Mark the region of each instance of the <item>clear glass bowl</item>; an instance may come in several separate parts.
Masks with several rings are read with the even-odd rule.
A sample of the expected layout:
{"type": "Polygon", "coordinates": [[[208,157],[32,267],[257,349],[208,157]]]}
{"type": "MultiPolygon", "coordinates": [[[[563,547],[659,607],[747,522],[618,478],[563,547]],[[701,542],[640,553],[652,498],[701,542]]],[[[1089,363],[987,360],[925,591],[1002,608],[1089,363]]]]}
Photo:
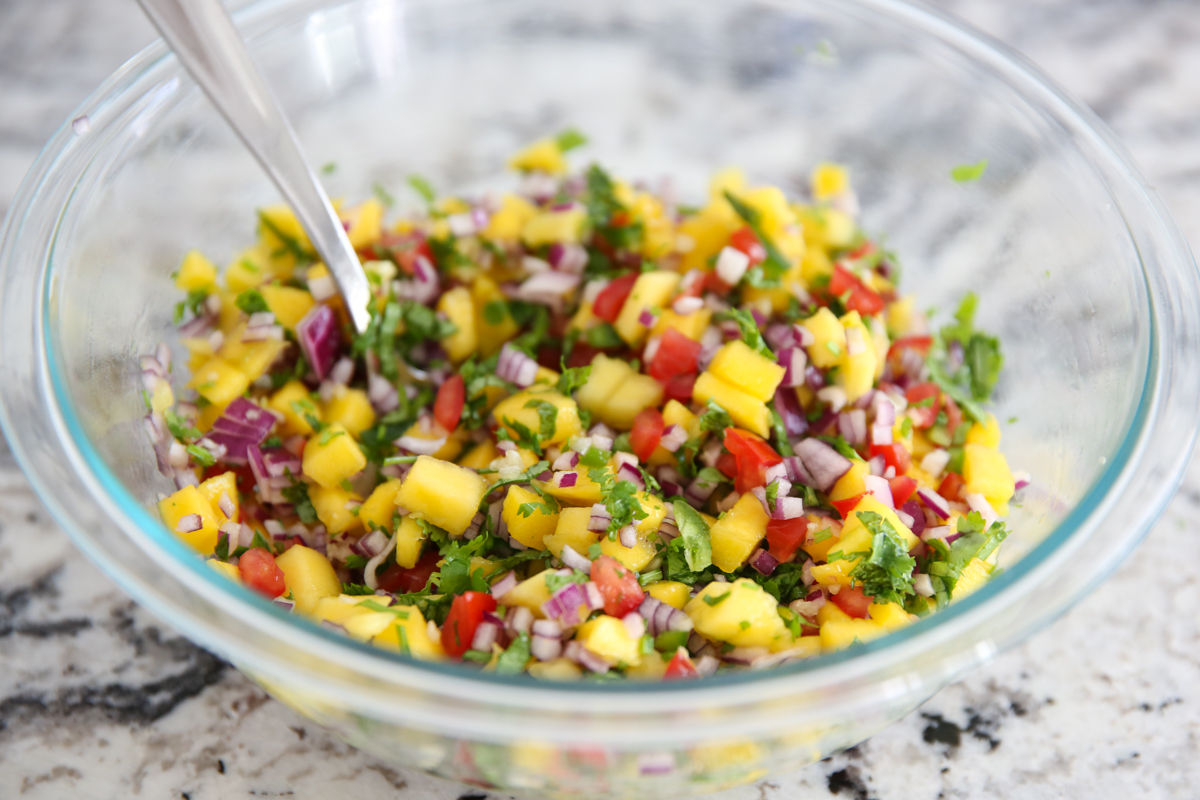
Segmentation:
{"type": "Polygon", "coordinates": [[[948,308],[969,288],[982,294],[981,324],[1002,336],[1007,358],[998,407],[1009,461],[1035,478],[1013,516],[1000,577],[952,608],[866,646],[766,672],[746,672],[685,684],[544,684],[407,660],[293,619],[209,570],[160,525],[152,508],[158,492],[167,490],[141,431],[136,356],[173,337],[171,272],[189,247],[226,261],[252,238],[255,207],[277,200],[271,187],[164,45],[154,44],[107,81],[51,139],[15,199],[0,252],[0,413],[13,450],[43,501],[82,549],[128,593],[189,637],[239,666],[280,699],[374,755],[450,777],[528,794],[671,796],[714,790],[812,762],[876,732],[994,653],[1046,625],[1106,576],[1147,531],[1177,486],[1194,442],[1200,359],[1197,275],[1186,246],[1159,202],[1097,119],[1014,55],[934,13],[887,0],[676,0],[563,3],[552,0],[263,0],[239,11],[239,21],[293,119],[314,164],[337,163],[328,181],[332,193],[361,199],[377,181],[403,197],[405,176],[420,172],[443,191],[475,192],[511,186],[504,158],[521,144],[571,125],[590,135],[592,156],[621,174],[655,180],[671,175],[682,199],[700,199],[713,169],[739,163],[752,178],[800,192],[811,167],[822,158],[848,163],[859,190],[867,229],[887,234],[923,304],[948,308]],[[952,165],[989,159],[983,180],[959,185],[948,177],[952,165]]]}

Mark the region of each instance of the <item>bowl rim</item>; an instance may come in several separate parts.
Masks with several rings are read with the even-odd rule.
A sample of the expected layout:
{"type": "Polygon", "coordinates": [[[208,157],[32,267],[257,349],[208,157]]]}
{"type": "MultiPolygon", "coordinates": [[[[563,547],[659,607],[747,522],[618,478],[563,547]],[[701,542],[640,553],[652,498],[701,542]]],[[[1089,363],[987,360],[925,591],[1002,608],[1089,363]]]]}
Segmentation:
{"type": "MultiPolygon", "coordinates": [[[[1164,391],[1164,370],[1169,369],[1173,351],[1159,339],[1160,309],[1139,247],[1138,258],[1150,316],[1141,394],[1113,457],[1067,516],[1017,563],[969,597],[907,627],[859,647],[760,671],[736,671],[697,682],[542,682],[527,676],[499,676],[458,666],[418,660],[358,642],[286,613],[253,593],[218,576],[141,505],[106,466],[73,411],[56,346],[52,280],[43,281],[38,313],[45,371],[44,391],[63,449],[90,492],[115,522],[192,591],[233,598],[232,608],[254,626],[307,650],[320,647],[329,657],[383,678],[408,683],[430,676],[446,680],[446,687],[520,690],[523,697],[592,694],[605,704],[615,694],[695,699],[739,687],[759,690],[792,680],[819,685],[834,677],[865,676],[897,663],[988,618],[992,600],[1013,586],[1035,586],[1094,531],[1110,506],[1117,502],[1144,457],[1164,391]]],[[[907,26],[937,38],[988,67],[1031,105],[1053,112],[1124,175],[1133,200],[1151,211],[1165,239],[1182,239],[1111,132],[1086,108],[1008,48],[939,12],[895,0],[855,0],[854,4],[815,0],[819,4],[885,14],[891,25],[907,26]]],[[[118,70],[72,113],[71,120],[96,113],[151,77],[180,71],[162,40],[156,40],[118,70]]],[[[1104,577],[1114,564],[1143,537],[1173,494],[1183,471],[1179,468],[1153,502],[1138,531],[1132,531],[1070,600],[1022,631],[1021,637],[1048,623],[1104,577]]],[[[140,580],[105,555],[74,520],[60,511],[54,517],[93,560],[99,562],[124,590],[135,592],[140,580]]],[[[281,11],[290,13],[342,4],[342,0],[258,0],[236,12],[239,24],[253,24],[281,11]]],[[[7,407],[0,402],[0,423],[20,464],[45,504],[54,511],[53,492],[32,468],[7,407]]],[[[72,135],[69,120],[53,136],[31,169],[26,182],[43,181],[57,168],[58,155],[72,135]]],[[[23,185],[5,223],[4,240],[10,240],[15,223],[36,191],[23,185]]],[[[1196,440],[1194,422],[1180,447],[1185,465],[1196,440]]],[[[1176,246],[1174,254],[1188,268],[1191,255],[1176,246]]],[[[57,229],[46,265],[52,265],[57,229]]],[[[985,655],[978,654],[959,664],[976,663],[985,655]]],[[[1137,244],[1136,232],[1127,229],[1130,240],[1137,244]]],[[[1097,169],[1092,156],[1087,166],[1097,169]]]]}

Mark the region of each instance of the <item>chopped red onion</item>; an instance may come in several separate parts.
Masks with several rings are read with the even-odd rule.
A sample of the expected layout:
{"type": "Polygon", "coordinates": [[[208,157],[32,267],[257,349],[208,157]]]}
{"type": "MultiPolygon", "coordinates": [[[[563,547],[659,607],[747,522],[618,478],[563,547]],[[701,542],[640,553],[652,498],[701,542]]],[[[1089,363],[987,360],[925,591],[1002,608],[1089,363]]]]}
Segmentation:
{"type": "Polygon", "coordinates": [[[574,291],[578,286],[581,279],[580,275],[561,271],[548,270],[534,275],[521,284],[515,296],[526,301],[542,303],[557,309],[561,309],[564,301],[564,296],[574,291]]]}
{"type": "Polygon", "coordinates": [[[905,526],[911,530],[915,523],[914,518],[902,509],[897,509],[896,512],[897,517],[905,526]]]}
{"type": "Polygon", "coordinates": [[[854,409],[849,411],[844,411],[838,415],[838,425],[841,436],[852,446],[857,447],[867,444],[867,433],[866,412],[860,409],[854,409]]]}
{"type": "Polygon", "coordinates": [[[355,372],[355,364],[353,360],[347,357],[343,357],[335,363],[328,376],[328,380],[335,384],[344,386],[349,384],[355,372]]]}
{"type": "Polygon", "coordinates": [[[349,546],[351,551],[368,558],[376,556],[386,548],[390,537],[385,532],[377,529],[363,536],[349,546]]]}
{"type": "Polygon", "coordinates": [[[588,257],[586,249],[581,245],[573,243],[560,243],[556,242],[550,246],[548,256],[549,262],[554,269],[564,272],[578,274],[583,272],[587,265],[588,257]]]}
{"type": "Polygon", "coordinates": [[[640,753],[636,759],[640,775],[665,775],[674,772],[676,768],[675,756],[669,752],[640,753]]]}
{"type": "Polygon", "coordinates": [[[637,545],[637,529],[632,525],[627,525],[620,529],[618,536],[620,544],[625,547],[631,549],[637,545]]]}
{"type": "Polygon", "coordinates": [[[865,353],[867,349],[867,345],[861,329],[857,327],[850,327],[845,330],[846,340],[847,354],[852,357],[865,353]]]}
{"type": "Polygon", "coordinates": [[[557,473],[555,477],[557,486],[559,488],[571,488],[576,485],[578,478],[578,474],[572,471],[570,472],[565,472],[557,473]]]}
{"type": "Polygon", "coordinates": [[[842,410],[847,404],[847,396],[845,392],[841,387],[835,386],[825,386],[817,391],[817,396],[819,400],[829,405],[831,411],[836,413],[842,410]]]}
{"type": "MultiPolygon", "coordinates": [[[[561,622],[564,627],[574,627],[582,623],[586,618],[590,610],[586,589],[579,584],[569,583],[554,593],[542,604],[541,609],[547,618],[561,622]]],[[[566,570],[568,575],[570,571],[566,570]]]]}
{"type": "Polygon", "coordinates": [[[734,247],[726,246],[719,253],[716,261],[715,270],[722,281],[730,286],[735,286],[742,278],[750,267],[750,257],[734,247]]]}
{"type": "Polygon", "coordinates": [[[994,508],[982,493],[967,493],[964,498],[968,506],[971,510],[979,513],[985,522],[985,530],[998,520],[998,515],[994,508]]]}
{"type": "MultiPolygon", "coordinates": [[[[574,658],[580,665],[597,674],[604,674],[608,672],[609,666],[603,658],[595,654],[580,644],[574,652],[574,658]]],[[[573,640],[572,644],[579,644],[573,640]]],[[[568,645],[568,650],[572,649],[568,645]]]]}
{"type": "Polygon", "coordinates": [[[531,639],[530,644],[530,651],[531,655],[541,661],[551,661],[560,657],[563,651],[563,645],[560,639],[554,638],[549,638],[538,635],[534,635],[531,639]]]}
{"type": "Polygon", "coordinates": [[[894,503],[890,486],[887,480],[881,477],[873,475],[866,475],[863,480],[866,493],[871,495],[883,505],[889,508],[894,508],[894,503]]]}
{"type": "Polygon", "coordinates": [[[189,454],[185,446],[176,440],[171,440],[168,451],[168,462],[171,468],[175,470],[179,470],[187,468],[189,461],[189,454]]]}
{"type": "Polygon", "coordinates": [[[1031,483],[1031,474],[1025,471],[1018,471],[1013,473],[1015,491],[1019,491],[1027,486],[1031,483]]]}
{"type": "Polygon", "coordinates": [[[603,532],[607,530],[612,518],[610,513],[603,504],[598,503],[593,505],[588,527],[589,531],[598,532],[603,532]]]}
{"type": "Polygon", "coordinates": [[[470,645],[471,649],[484,652],[490,652],[500,633],[500,627],[494,623],[489,621],[483,621],[477,625],[470,645]]]}
{"type": "Polygon", "coordinates": [[[672,305],[673,312],[681,316],[686,316],[701,310],[704,306],[704,302],[702,298],[684,295],[676,298],[672,305]]]}
{"type": "Polygon", "coordinates": [[[225,492],[222,492],[218,499],[217,505],[226,518],[232,518],[236,512],[236,507],[233,502],[225,492]]]}
{"type": "Polygon", "coordinates": [[[778,387],[775,394],[775,409],[779,414],[784,426],[785,432],[788,437],[799,437],[808,431],[808,421],[793,390],[782,387],[778,387]]]}
{"type": "Polygon", "coordinates": [[[585,572],[590,572],[592,565],[592,561],[583,555],[574,550],[570,545],[564,545],[560,553],[559,558],[565,566],[585,572]]]}
{"type": "Polygon", "coordinates": [[[685,494],[688,500],[693,501],[693,505],[703,505],[711,496],[715,490],[718,484],[715,482],[708,481],[698,475],[687,487],[685,494]]]}
{"type": "Polygon", "coordinates": [[[875,455],[867,461],[870,475],[882,476],[886,467],[886,461],[882,455],[875,455]]]}
{"type": "Polygon", "coordinates": [[[882,446],[892,444],[894,439],[893,434],[893,427],[889,424],[882,424],[876,423],[871,426],[870,433],[870,444],[882,446]]]}
{"type": "Polygon", "coordinates": [[[921,461],[921,469],[928,473],[935,478],[942,474],[948,465],[951,457],[949,452],[944,449],[935,449],[926,454],[921,461]]]}
{"type": "Polygon", "coordinates": [[[645,485],[639,470],[627,463],[623,463],[617,470],[616,477],[618,481],[627,481],[633,484],[639,491],[645,489],[645,485]]]}
{"type": "Polygon", "coordinates": [[[564,451],[552,464],[552,469],[559,471],[574,469],[578,465],[580,457],[579,453],[573,450],[564,451]]]}
{"type": "Polygon", "coordinates": [[[927,507],[937,515],[940,519],[945,520],[950,518],[950,509],[948,501],[932,489],[921,487],[917,489],[917,494],[927,507]]]}
{"type": "Polygon", "coordinates": [[[506,620],[506,627],[514,633],[528,633],[532,625],[534,618],[532,611],[526,607],[522,606],[510,607],[506,620]]]}
{"type": "Polygon", "coordinates": [[[368,397],[374,409],[381,414],[385,414],[399,407],[399,394],[395,386],[382,376],[373,372],[368,374],[368,397]]]}
{"type": "Polygon", "coordinates": [[[317,380],[324,380],[337,357],[340,345],[338,327],[335,314],[329,306],[318,304],[313,307],[296,326],[296,334],[307,361],[312,368],[317,380]]]}
{"type": "Polygon", "coordinates": [[[952,530],[950,526],[937,526],[935,527],[927,527],[921,536],[922,540],[945,539],[952,534],[952,530]]]}
{"type": "Polygon", "coordinates": [[[759,547],[750,557],[748,561],[749,565],[763,576],[770,576],[780,563],[771,553],[759,547]]]}
{"type": "Polygon", "coordinates": [[[683,426],[676,424],[672,424],[665,429],[659,443],[666,451],[674,453],[689,440],[687,431],[683,426]]]}
{"type": "Polygon", "coordinates": [[[767,329],[764,336],[771,349],[782,355],[782,351],[795,346],[796,340],[795,333],[792,326],[782,323],[773,323],[767,329]]]}
{"type": "Polygon", "coordinates": [[[506,343],[501,350],[496,369],[497,376],[514,384],[521,388],[526,388],[535,382],[539,367],[536,361],[511,345],[506,343]]]}
{"type": "Polygon", "coordinates": [[[180,517],[176,526],[176,531],[180,533],[189,533],[197,531],[203,528],[201,516],[194,513],[180,517]]]}
{"type": "Polygon", "coordinates": [[[788,347],[778,352],[778,363],[786,369],[779,387],[790,388],[804,385],[806,380],[807,356],[804,350],[798,347],[788,347]]]}
{"type": "Polygon", "coordinates": [[[638,323],[646,327],[652,326],[655,322],[656,318],[652,311],[648,309],[643,309],[639,314],[637,319],[638,323]]]}
{"type": "Polygon", "coordinates": [[[828,492],[833,486],[851,467],[851,462],[826,443],[818,439],[809,438],[801,441],[796,448],[796,454],[802,461],[804,467],[812,478],[817,489],[828,492]]]}
{"type": "Polygon", "coordinates": [[[443,436],[437,439],[425,439],[410,435],[404,435],[393,441],[396,446],[412,454],[419,455],[432,455],[438,452],[445,444],[447,437],[443,436]]]}
{"type": "Polygon", "coordinates": [[[558,639],[562,638],[564,632],[560,623],[552,619],[546,619],[542,620],[536,620],[532,623],[531,630],[534,635],[541,636],[553,639],[558,639]]]}
{"type": "Polygon", "coordinates": [[[775,501],[775,509],[769,507],[765,487],[755,487],[750,491],[760,502],[771,519],[782,520],[796,519],[803,516],[804,508],[802,498],[787,497],[781,490],[775,501]]]}
{"type": "Polygon", "coordinates": [[[920,536],[926,526],[925,514],[915,500],[908,500],[897,513],[898,515],[902,512],[913,521],[906,523],[914,535],[920,536]]]}
{"type": "Polygon", "coordinates": [[[695,668],[700,677],[707,677],[715,674],[720,665],[719,659],[712,655],[705,654],[699,657],[695,662],[695,668]]]}
{"type": "Polygon", "coordinates": [[[679,536],[680,532],[675,523],[664,520],[660,525],[658,532],[659,537],[662,541],[667,542],[679,536]]]}
{"type": "Polygon", "coordinates": [[[333,297],[337,294],[337,287],[331,275],[321,275],[308,280],[308,289],[314,300],[320,303],[333,297]]]}
{"type": "Polygon", "coordinates": [[[598,585],[592,581],[588,581],[584,586],[584,588],[589,608],[593,610],[597,610],[604,607],[604,599],[602,594],[599,589],[598,585]]]}

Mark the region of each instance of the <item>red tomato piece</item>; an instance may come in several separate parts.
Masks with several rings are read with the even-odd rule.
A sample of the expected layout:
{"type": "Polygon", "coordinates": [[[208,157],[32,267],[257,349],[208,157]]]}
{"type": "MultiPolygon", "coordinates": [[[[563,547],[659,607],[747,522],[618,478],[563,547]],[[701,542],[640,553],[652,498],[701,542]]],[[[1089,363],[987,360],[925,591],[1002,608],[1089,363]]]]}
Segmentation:
{"type": "Polygon", "coordinates": [[[716,465],[717,469],[730,478],[737,478],[738,470],[736,457],[732,453],[724,452],[718,458],[716,465]]]}
{"type": "Polygon", "coordinates": [[[865,595],[859,587],[842,586],[836,595],[830,595],[830,601],[850,617],[862,619],[868,618],[868,609],[874,598],[865,595]]]}
{"type": "Polygon", "coordinates": [[[599,293],[593,302],[592,312],[598,318],[611,323],[616,321],[625,302],[629,296],[638,277],[638,273],[630,273],[613,280],[599,293]]]}
{"type": "Polygon", "coordinates": [[[238,567],[243,583],[248,587],[271,599],[278,597],[285,592],[286,588],[283,571],[277,566],[274,556],[264,548],[256,547],[248,550],[240,557],[238,567]]]}
{"type": "Polygon", "coordinates": [[[896,443],[885,445],[871,445],[870,450],[871,456],[882,455],[886,465],[894,468],[897,475],[902,475],[906,473],[911,465],[911,454],[903,445],[896,443]]]}
{"type": "Polygon", "coordinates": [[[455,597],[442,627],[441,638],[443,649],[452,657],[459,658],[470,648],[478,625],[482,622],[484,614],[495,610],[498,602],[492,595],[474,591],[467,591],[455,597]]]}
{"type": "Polygon", "coordinates": [[[956,502],[962,502],[963,500],[961,492],[965,482],[963,478],[956,473],[948,473],[938,487],[938,493],[944,498],[949,501],[956,502]]]}
{"type": "Polygon", "coordinates": [[[461,375],[455,374],[441,385],[436,396],[433,413],[436,420],[449,432],[453,432],[457,427],[461,417],[464,406],[464,381],[461,375]]]}
{"type": "Polygon", "coordinates": [[[677,375],[697,372],[701,345],[674,328],[667,328],[661,338],[659,347],[647,370],[648,374],[660,381],[666,381],[677,375]]]}
{"type": "Polygon", "coordinates": [[[689,679],[699,677],[699,673],[687,652],[686,648],[680,647],[675,654],[669,663],[664,674],[664,680],[672,680],[689,679]]]}
{"type": "Polygon", "coordinates": [[[734,487],[741,493],[766,484],[765,473],[768,467],[781,463],[783,459],[765,440],[755,434],[735,428],[726,428],[724,446],[734,455],[737,461],[737,474],[734,487]]]}
{"type": "Polygon", "coordinates": [[[767,252],[757,236],[749,226],[744,226],[736,231],[730,236],[729,245],[742,252],[749,257],[752,266],[763,262],[766,258],[767,252]]]}
{"type": "Polygon", "coordinates": [[[850,260],[856,260],[864,257],[875,251],[875,246],[873,242],[869,241],[865,241],[864,243],[854,250],[850,252],[847,256],[850,260]]]}
{"type": "Polygon", "coordinates": [[[689,374],[677,375],[667,380],[664,386],[664,400],[676,400],[686,405],[690,403],[693,396],[694,386],[697,376],[694,372],[689,374]]]}
{"type": "Polygon", "coordinates": [[[781,562],[785,562],[792,558],[796,551],[807,539],[809,521],[806,517],[802,516],[797,518],[788,520],[770,520],[767,525],[766,535],[771,555],[781,562]]]}
{"type": "Polygon", "coordinates": [[[880,313],[883,309],[885,304],[881,296],[876,292],[865,285],[862,281],[839,264],[834,266],[829,285],[829,294],[839,297],[849,292],[849,296],[845,303],[848,310],[857,311],[862,315],[872,315],[880,313]]]}
{"type": "Polygon", "coordinates": [[[906,393],[906,398],[914,426],[918,428],[928,428],[934,425],[941,410],[941,389],[935,383],[924,383],[909,388],[906,393]]]}
{"type": "Polygon", "coordinates": [[[923,355],[927,354],[932,345],[932,336],[908,336],[899,338],[893,341],[889,349],[888,356],[890,358],[899,352],[904,349],[911,349],[916,350],[923,355]]]}
{"type": "Polygon", "coordinates": [[[947,417],[947,430],[952,436],[963,421],[963,415],[961,410],[955,401],[946,394],[943,399],[944,401],[944,411],[947,417]]]}
{"type": "Polygon", "coordinates": [[[380,245],[388,249],[390,257],[395,261],[403,272],[410,276],[415,274],[415,263],[418,256],[424,257],[429,264],[436,267],[436,262],[432,251],[426,239],[418,234],[396,234],[384,233],[380,241],[380,245]]]}
{"type": "Polygon", "coordinates": [[[602,555],[594,561],[590,573],[591,580],[596,583],[604,599],[604,610],[606,614],[616,617],[622,617],[638,608],[644,599],[644,592],[637,580],[635,573],[625,568],[621,563],[611,556],[602,555]]]}
{"type": "Polygon", "coordinates": [[[658,446],[665,428],[665,424],[661,412],[654,408],[647,408],[636,415],[630,435],[630,443],[633,450],[640,460],[644,462],[649,460],[650,456],[658,446]]]}
{"type": "Polygon", "coordinates": [[[849,515],[854,509],[865,495],[864,493],[846,499],[829,502],[835,507],[844,520],[848,519],[849,515]]]}
{"type": "Polygon", "coordinates": [[[438,569],[439,553],[434,549],[423,555],[413,568],[404,568],[397,564],[393,564],[377,577],[377,584],[379,588],[391,593],[411,593],[421,591],[427,584],[430,576],[438,569]]]}
{"type": "Polygon", "coordinates": [[[916,491],[918,486],[915,480],[905,475],[899,475],[889,481],[895,507],[899,508],[910,499],[916,491]]]}
{"type": "Polygon", "coordinates": [[[702,292],[711,292],[722,297],[728,294],[732,287],[726,283],[714,272],[708,272],[706,275],[702,292]]]}
{"type": "Polygon", "coordinates": [[[596,355],[603,351],[583,341],[577,341],[571,352],[571,354],[566,361],[566,366],[570,368],[588,366],[592,362],[596,355]]]}

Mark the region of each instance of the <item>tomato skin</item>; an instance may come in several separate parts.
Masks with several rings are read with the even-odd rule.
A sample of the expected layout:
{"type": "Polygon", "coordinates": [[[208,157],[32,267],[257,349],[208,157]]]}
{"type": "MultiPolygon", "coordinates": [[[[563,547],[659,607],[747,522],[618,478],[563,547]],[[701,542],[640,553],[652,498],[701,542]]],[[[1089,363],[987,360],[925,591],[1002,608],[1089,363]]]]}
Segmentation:
{"type": "Polygon", "coordinates": [[[735,456],[731,453],[726,452],[719,455],[715,467],[729,478],[736,478],[738,474],[737,461],[735,456]]]}
{"type": "Polygon", "coordinates": [[[695,373],[672,376],[664,385],[664,400],[675,400],[686,405],[692,401],[694,386],[697,377],[695,373]]]}
{"type": "Polygon", "coordinates": [[[882,455],[886,465],[894,468],[897,475],[902,475],[907,472],[911,465],[911,453],[902,445],[898,443],[894,443],[886,445],[871,445],[870,450],[871,456],[882,455]]]}
{"type": "Polygon", "coordinates": [[[651,455],[659,445],[665,428],[665,423],[661,412],[654,408],[647,408],[636,415],[630,435],[630,444],[638,458],[643,462],[648,461],[651,455]]]}
{"type": "Polygon", "coordinates": [[[865,595],[859,587],[842,586],[838,593],[830,596],[829,600],[850,617],[861,619],[868,619],[868,609],[874,598],[865,595]]]}
{"type": "Polygon", "coordinates": [[[888,357],[892,357],[904,349],[911,349],[916,350],[923,355],[927,355],[932,345],[932,336],[923,335],[902,337],[892,342],[889,348],[888,357]]]}
{"type": "Polygon", "coordinates": [[[285,581],[283,571],[277,566],[274,556],[264,548],[256,547],[248,550],[239,558],[238,568],[243,584],[270,599],[278,597],[286,591],[285,581]]]}
{"type": "Polygon", "coordinates": [[[438,563],[440,556],[436,550],[431,550],[422,557],[413,568],[407,569],[397,564],[393,564],[377,577],[377,586],[387,592],[404,594],[421,591],[427,584],[431,574],[438,570],[438,563]]]}
{"type": "Polygon", "coordinates": [[[767,254],[765,248],[760,241],[757,236],[749,226],[744,226],[736,231],[730,236],[729,245],[742,252],[749,257],[751,266],[762,263],[766,258],[767,254]]]}
{"type": "Polygon", "coordinates": [[[783,459],[765,440],[755,434],[731,427],[725,430],[725,448],[735,456],[737,465],[737,474],[734,487],[741,493],[766,485],[765,473],[767,468],[781,463],[783,459]]]}
{"type": "Polygon", "coordinates": [[[938,487],[938,494],[949,501],[956,502],[963,502],[961,491],[965,483],[964,479],[956,473],[948,473],[938,487]]]}
{"type": "Polygon", "coordinates": [[[909,388],[906,392],[906,398],[908,405],[908,411],[915,427],[920,428],[928,428],[934,425],[942,407],[941,390],[935,383],[924,383],[909,388]],[[928,400],[929,397],[934,399],[926,406],[916,406],[917,403],[928,400]]]}
{"type": "Polygon", "coordinates": [[[441,635],[442,646],[446,653],[455,658],[460,658],[471,646],[476,630],[486,612],[494,611],[497,606],[496,598],[489,594],[472,591],[467,591],[455,597],[442,628],[441,635]]]}
{"type": "Polygon", "coordinates": [[[918,486],[915,480],[905,475],[899,475],[888,482],[892,492],[894,506],[898,509],[914,495],[918,486]]]}
{"type": "Polygon", "coordinates": [[[862,315],[874,315],[880,313],[884,308],[885,304],[880,294],[866,286],[862,281],[839,264],[834,266],[829,285],[829,293],[834,296],[841,296],[847,292],[851,292],[846,302],[846,308],[850,311],[857,311],[862,315]]]}
{"type": "Polygon", "coordinates": [[[612,280],[597,296],[593,302],[592,313],[598,318],[611,323],[616,321],[624,304],[628,298],[638,277],[638,273],[631,273],[612,280]]]}
{"type": "Polygon", "coordinates": [[[566,361],[566,366],[570,368],[588,366],[592,362],[596,355],[604,351],[591,345],[584,341],[577,341],[566,361]]]}
{"type": "Polygon", "coordinates": [[[797,518],[788,520],[769,520],[766,529],[766,535],[771,555],[781,562],[785,562],[792,558],[796,551],[807,539],[809,521],[806,517],[802,516],[797,518]]]}
{"type": "Polygon", "coordinates": [[[647,369],[649,375],[660,381],[666,381],[678,375],[697,372],[701,345],[674,328],[667,328],[661,338],[659,347],[647,369]]]}
{"type": "Polygon", "coordinates": [[[677,651],[669,663],[664,674],[664,680],[679,680],[697,678],[699,674],[686,649],[681,647],[677,651]]]}
{"type": "Polygon", "coordinates": [[[411,276],[415,274],[415,263],[418,256],[424,257],[431,266],[437,266],[432,250],[425,238],[419,234],[397,234],[385,232],[382,236],[379,244],[387,249],[387,253],[380,253],[378,247],[375,248],[376,254],[383,258],[391,258],[405,274],[411,276]]]}
{"type": "Polygon", "coordinates": [[[958,428],[963,422],[963,415],[961,410],[955,401],[947,395],[943,396],[944,404],[944,411],[947,417],[947,430],[952,436],[958,428]]]}
{"type": "Polygon", "coordinates": [[[602,555],[594,561],[590,573],[591,580],[596,583],[604,599],[604,610],[606,614],[620,618],[637,609],[644,599],[644,592],[633,572],[627,569],[613,557],[602,555]]]}
{"type": "Polygon", "coordinates": [[[835,501],[829,501],[835,507],[844,520],[848,519],[849,514],[852,513],[855,508],[865,495],[864,493],[846,499],[835,501]]]}
{"type": "Polygon", "coordinates": [[[438,391],[434,405],[433,414],[438,423],[449,432],[453,432],[458,426],[464,407],[465,384],[461,375],[456,374],[444,382],[438,391]]]}

